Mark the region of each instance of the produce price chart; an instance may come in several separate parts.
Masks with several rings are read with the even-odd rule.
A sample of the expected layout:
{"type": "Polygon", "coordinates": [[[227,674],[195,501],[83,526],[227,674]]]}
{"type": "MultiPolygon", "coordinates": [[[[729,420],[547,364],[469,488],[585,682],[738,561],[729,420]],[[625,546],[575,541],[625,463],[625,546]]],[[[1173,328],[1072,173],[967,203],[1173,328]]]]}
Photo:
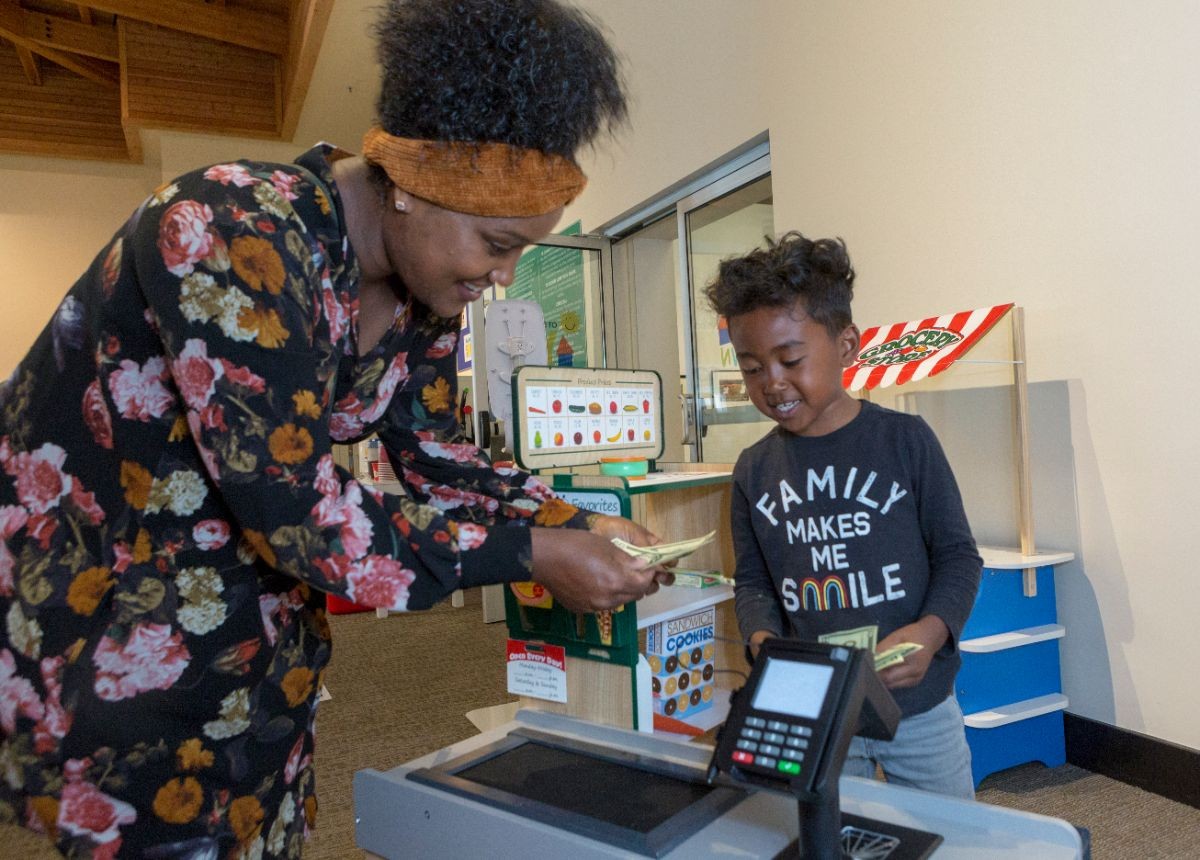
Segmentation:
{"type": "Polygon", "coordinates": [[[658,445],[658,396],[652,386],[636,384],[593,387],[543,385],[532,382],[525,389],[524,421],[526,445],[535,450],[556,449],[597,452],[597,458],[631,445],[658,445]]]}

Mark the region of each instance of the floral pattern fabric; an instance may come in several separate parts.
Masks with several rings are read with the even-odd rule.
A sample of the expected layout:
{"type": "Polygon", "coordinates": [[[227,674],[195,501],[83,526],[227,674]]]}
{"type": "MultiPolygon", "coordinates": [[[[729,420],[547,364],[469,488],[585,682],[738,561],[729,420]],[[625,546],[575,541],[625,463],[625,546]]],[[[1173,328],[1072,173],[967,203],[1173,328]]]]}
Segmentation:
{"type": "Polygon", "coordinates": [[[457,320],[438,319],[413,302],[400,306],[382,342],[362,356],[357,347],[358,267],[341,225],[340,202],[323,145],[291,165],[229,163],[187,174],[151,195],[97,257],[0,392],[0,817],[46,833],[67,857],[250,858],[298,855],[315,810],[312,728],[321,674],[331,654],[324,595],[399,611],[427,607],[457,588],[530,576],[530,539],[525,524],[584,527],[586,518],[525,472],[493,466],[477,448],[454,441],[457,320]],[[353,441],[373,432],[383,440],[409,495],[387,496],[359,483],[333,463],[331,443],[353,441]]]}

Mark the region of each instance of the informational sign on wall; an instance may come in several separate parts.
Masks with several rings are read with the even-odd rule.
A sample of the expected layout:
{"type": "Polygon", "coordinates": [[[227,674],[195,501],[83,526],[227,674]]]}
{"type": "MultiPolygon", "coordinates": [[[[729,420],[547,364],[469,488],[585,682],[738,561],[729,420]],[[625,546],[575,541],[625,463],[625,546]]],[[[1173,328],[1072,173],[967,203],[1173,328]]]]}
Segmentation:
{"type": "Polygon", "coordinates": [[[718,324],[717,328],[721,367],[736,367],[736,359],[730,337],[726,318],[722,316],[718,318],[718,324]]]}
{"type": "MultiPolygon", "coordinates": [[[[551,364],[568,367],[588,367],[584,267],[584,250],[554,247],[535,247],[525,253],[519,261],[513,283],[507,290],[506,298],[531,300],[539,304],[544,312],[548,356],[551,364]]],[[[562,231],[559,235],[578,235],[581,231],[581,222],[577,221],[562,231]]]]}
{"type": "Polygon", "coordinates": [[[473,336],[470,318],[470,314],[464,311],[462,318],[462,322],[457,350],[458,356],[457,368],[459,373],[464,373],[471,370],[473,365],[473,336]]]}

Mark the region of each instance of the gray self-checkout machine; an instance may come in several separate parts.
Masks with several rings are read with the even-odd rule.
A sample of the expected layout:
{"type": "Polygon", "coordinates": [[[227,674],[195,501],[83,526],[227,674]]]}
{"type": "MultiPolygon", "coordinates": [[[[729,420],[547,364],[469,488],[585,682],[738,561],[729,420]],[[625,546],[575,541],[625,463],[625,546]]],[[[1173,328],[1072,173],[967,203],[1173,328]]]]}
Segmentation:
{"type": "Polygon", "coordinates": [[[879,682],[865,652],[853,648],[769,639],[762,647],[746,684],[734,697],[715,751],[710,747],[581,721],[547,712],[521,710],[510,723],[385,772],[364,769],[355,775],[356,838],[360,848],[385,858],[677,858],[893,858],[1080,858],[1083,846],[1075,828],[1059,820],[840,775],[850,738],[856,733],[890,738],[900,714],[893,700],[879,682]]]}

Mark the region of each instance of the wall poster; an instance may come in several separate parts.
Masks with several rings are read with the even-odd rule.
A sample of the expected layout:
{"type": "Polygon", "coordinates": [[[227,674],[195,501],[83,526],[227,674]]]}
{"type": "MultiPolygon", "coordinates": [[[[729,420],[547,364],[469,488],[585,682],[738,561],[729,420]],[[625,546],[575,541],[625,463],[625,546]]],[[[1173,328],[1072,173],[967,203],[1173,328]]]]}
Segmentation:
{"type": "MultiPolygon", "coordinates": [[[[506,298],[532,300],[540,305],[544,313],[549,362],[553,365],[567,367],[588,367],[584,265],[584,250],[574,248],[534,247],[522,255],[517,267],[513,283],[506,292],[506,298]]],[[[581,221],[576,221],[558,234],[567,236],[581,234],[581,221]]]]}

